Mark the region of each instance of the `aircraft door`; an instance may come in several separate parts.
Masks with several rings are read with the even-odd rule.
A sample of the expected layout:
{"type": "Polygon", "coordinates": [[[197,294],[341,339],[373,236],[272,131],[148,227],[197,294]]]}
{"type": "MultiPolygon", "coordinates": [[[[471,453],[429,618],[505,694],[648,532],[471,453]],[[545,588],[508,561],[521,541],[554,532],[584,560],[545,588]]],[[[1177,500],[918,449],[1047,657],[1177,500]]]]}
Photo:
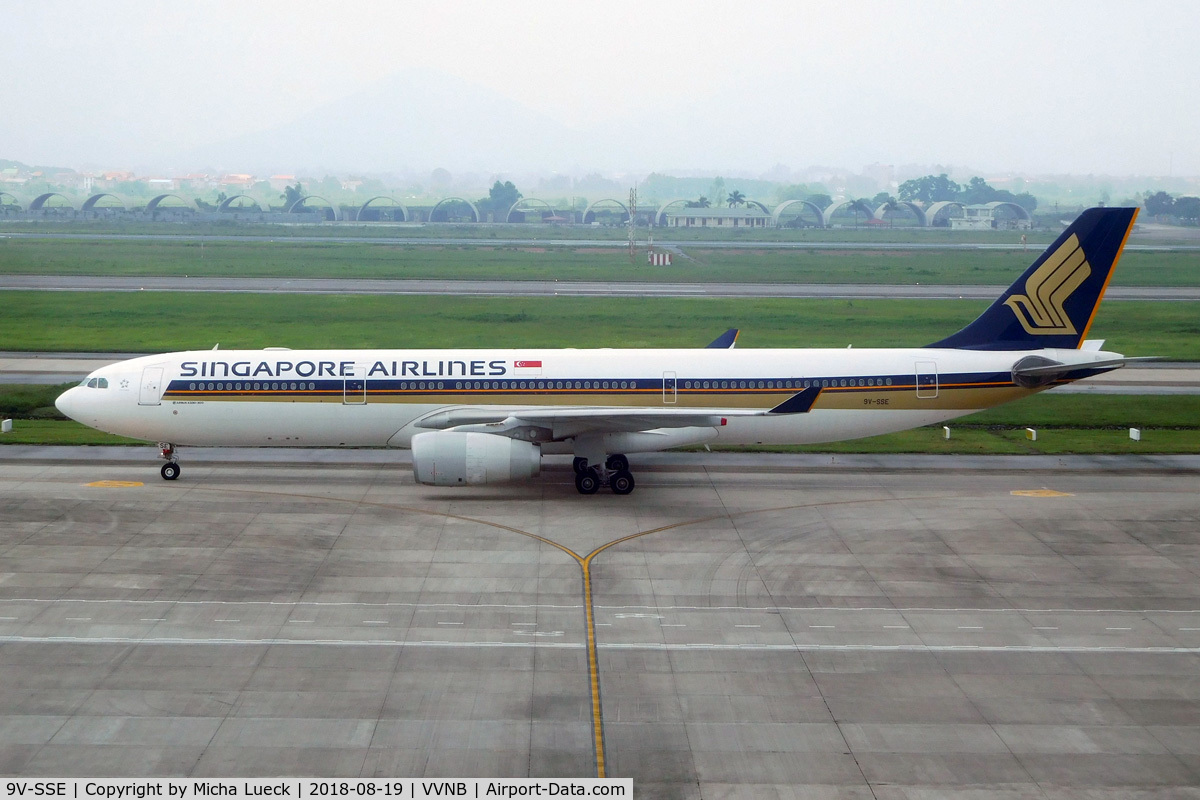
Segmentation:
{"type": "Polygon", "coordinates": [[[353,376],[347,376],[344,380],[344,391],[343,404],[348,405],[363,405],[367,404],[366,385],[366,367],[356,365],[353,369],[353,376]]]}
{"type": "Polygon", "coordinates": [[[139,394],[139,405],[156,406],[161,404],[162,388],[162,380],[164,371],[163,367],[146,367],[143,371],[139,394]]]}
{"type": "Polygon", "coordinates": [[[663,404],[673,404],[677,402],[677,374],[673,371],[663,372],[663,404]]]}
{"type": "Polygon", "coordinates": [[[917,398],[929,399],[938,397],[939,387],[936,361],[917,361],[915,365],[916,393],[917,398]]]}

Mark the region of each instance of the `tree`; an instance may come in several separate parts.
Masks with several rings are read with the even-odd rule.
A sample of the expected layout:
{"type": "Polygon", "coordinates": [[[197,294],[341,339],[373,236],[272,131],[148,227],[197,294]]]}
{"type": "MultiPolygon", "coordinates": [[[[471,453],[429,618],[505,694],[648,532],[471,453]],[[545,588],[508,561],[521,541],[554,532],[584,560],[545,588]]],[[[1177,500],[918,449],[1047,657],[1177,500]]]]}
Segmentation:
{"type": "Polygon", "coordinates": [[[957,199],[964,204],[980,204],[996,201],[998,191],[987,183],[985,179],[977,176],[971,178],[967,185],[963,187],[957,199]]]}
{"type": "Polygon", "coordinates": [[[792,200],[803,200],[808,199],[815,193],[820,193],[825,191],[825,187],[819,184],[808,185],[810,184],[799,183],[779,186],[775,190],[775,202],[780,203],[792,200]]]}
{"type": "Polygon", "coordinates": [[[804,199],[806,199],[823,210],[829,207],[834,202],[831,196],[827,194],[813,194],[804,199]]]}
{"type": "Polygon", "coordinates": [[[714,179],[707,196],[713,198],[716,202],[720,202],[726,195],[725,181],[722,176],[718,176],[714,179]]]}
{"type": "Polygon", "coordinates": [[[522,195],[511,181],[507,181],[502,184],[498,179],[489,191],[489,199],[495,211],[507,213],[508,209],[520,199],[522,195]]]}
{"type": "Polygon", "coordinates": [[[917,201],[927,204],[935,202],[957,200],[961,189],[960,185],[949,179],[947,174],[944,173],[938,176],[928,175],[921,178],[912,179],[901,184],[898,191],[899,199],[907,201],[917,201]]]}
{"type": "Polygon", "coordinates": [[[711,201],[705,196],[701,196],[695,201],[687,201],[686,207],[691,208],[709,208],[711,205],[711,201]]]}
{"type": "Polygon", "coordinates": [[[1026,192],[1013,195],[1011,201],[1019,205],[1031,214],[1038,207],[1038,199],[1031,194],[1026,192]]]}
{"type": "Polygon", "coordinates": [[[728,207],[733,208],[745,204],[745,195],[738,190],[734,190],[729,193],[727,199],[728,207]]]}
{"type": "Polygon", "coordinates": [[[480,213],[486,217],[490,212],[496,222],[503,222],[512,206],[523,196],[511,181],[501,182],[497,179],[490,189],[488,197],[480,199],[477,204],[480,213]]]}
{"type": "Polygon", "coordinates": [[[284,211],[289,210],[305,196],[301,183],[297,182],[296,186],[285,186],[284,192],[280,194],[280,198],[284,200],[284,211]]]}
{"type": "Polygon", "coordinates": [[[1167,215],[1172,213],[1175,200],[1169,194],[1164,191],[1159,191],[1153,194],[1147,193],[1144,203],[1146,211],[1149,215],[1157,217],[1167,215]]]}
{"type": "Polygon", "coordinates": [[[1173,205],[1173,211],[1180,221],[1189,223],[1195,225],[1200,219],[1200,198],[1188,196],[1175,198],[1173,205]]]}

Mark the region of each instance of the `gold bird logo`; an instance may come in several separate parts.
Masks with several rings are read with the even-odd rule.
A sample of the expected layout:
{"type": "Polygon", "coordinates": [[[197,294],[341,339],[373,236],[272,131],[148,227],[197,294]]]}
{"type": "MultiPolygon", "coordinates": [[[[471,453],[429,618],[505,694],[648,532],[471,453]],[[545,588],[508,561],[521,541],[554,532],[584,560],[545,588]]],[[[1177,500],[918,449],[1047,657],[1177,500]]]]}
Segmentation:
{"type": "Polygon", "coordinates": [[[1078,334],[1076,329],[1063,307],[1064,302],[1092,273],[1077,237],[1073,233],[1027,280],[1025,285],[1026,295],[1011,295],[1005,302],[1012,310],[1027,333],[1037,335],[1078,334]]]}

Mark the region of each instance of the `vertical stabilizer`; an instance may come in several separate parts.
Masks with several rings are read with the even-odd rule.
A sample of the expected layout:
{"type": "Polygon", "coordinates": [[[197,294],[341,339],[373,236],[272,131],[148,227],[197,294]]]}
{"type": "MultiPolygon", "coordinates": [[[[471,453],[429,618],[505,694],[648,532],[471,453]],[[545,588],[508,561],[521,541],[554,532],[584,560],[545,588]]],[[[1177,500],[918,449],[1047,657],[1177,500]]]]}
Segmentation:
{"type": "Polygon", "coordinates": [[[1002,296],[971,324],[949,337],[928,346],[936,348],[1019,350],[1051,348],[1078,349],[1086,336],[1137,215],[1138,208],[1092,208],[1084,211],[1002,296]]]}

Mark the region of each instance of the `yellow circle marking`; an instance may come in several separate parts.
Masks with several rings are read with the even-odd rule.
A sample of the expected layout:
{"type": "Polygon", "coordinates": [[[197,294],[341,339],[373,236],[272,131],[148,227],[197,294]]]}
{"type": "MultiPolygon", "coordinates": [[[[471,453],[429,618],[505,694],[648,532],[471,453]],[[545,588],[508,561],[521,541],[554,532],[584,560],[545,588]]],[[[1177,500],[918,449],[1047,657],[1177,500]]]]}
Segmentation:
{"type": "Polygon", "coordinates": [[[140,487],[144,485],[142,482],[132,481],[102,480],[84,484],[89,487],[108,488],[125,488],[140,487]]]}
{"type": "Polygon", "coordinates": [[[1067,493],[1043,488],[1044,489],[1024,490],[1015,490],[1010,493],[1014,496],[1031,497],[1064,497],[1075,496],[1071,493],[1067,493]]]}

